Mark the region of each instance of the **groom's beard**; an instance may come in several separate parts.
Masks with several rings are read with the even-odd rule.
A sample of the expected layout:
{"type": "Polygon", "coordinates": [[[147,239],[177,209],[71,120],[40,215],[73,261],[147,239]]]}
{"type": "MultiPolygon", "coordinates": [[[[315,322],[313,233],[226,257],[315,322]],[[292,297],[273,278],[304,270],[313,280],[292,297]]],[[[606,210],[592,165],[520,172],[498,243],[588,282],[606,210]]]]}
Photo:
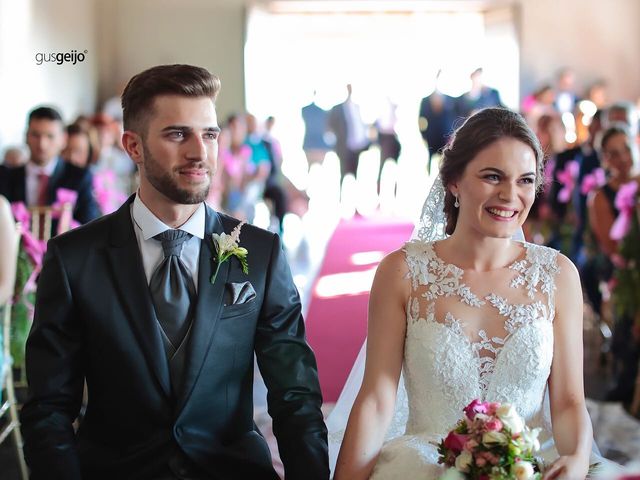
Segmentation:
{"type": "MultiPolygon", "coordinates": [[[[204,202],[208,196],[211,185],[212,172],[208,170],[208,182],[201,188],[195,191],[182,188],[179,186],[177,180],[173,175],[180,175],[164,168],[156,159],[147,148],[146,142],[143,141],[144,164],[144,174],[151,185],[158,191],[174,202],[185,205],[190,204],[196,204],[204,202]]],[[[205,168],[203,164],[196,163],[192,165],[201,168],[205,168]]]]}

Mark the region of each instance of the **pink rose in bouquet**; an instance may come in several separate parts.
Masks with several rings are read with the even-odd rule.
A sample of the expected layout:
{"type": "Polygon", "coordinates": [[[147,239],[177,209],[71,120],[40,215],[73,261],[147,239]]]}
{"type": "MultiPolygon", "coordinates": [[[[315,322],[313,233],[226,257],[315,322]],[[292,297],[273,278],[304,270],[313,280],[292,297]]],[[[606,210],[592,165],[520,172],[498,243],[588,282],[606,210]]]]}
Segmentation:
{"type": "Polygon", "coordinates": [[[504,480],[508,479],[525,480],[538,480],[542,478],[542,462],[534,456],[540,447],[538,439],[539,429],[529,429],[512,405],[484,402],[474,399],[464,410],[464,416],[438,445],[439,461],[464,479],[483,480],[504,480]]]}

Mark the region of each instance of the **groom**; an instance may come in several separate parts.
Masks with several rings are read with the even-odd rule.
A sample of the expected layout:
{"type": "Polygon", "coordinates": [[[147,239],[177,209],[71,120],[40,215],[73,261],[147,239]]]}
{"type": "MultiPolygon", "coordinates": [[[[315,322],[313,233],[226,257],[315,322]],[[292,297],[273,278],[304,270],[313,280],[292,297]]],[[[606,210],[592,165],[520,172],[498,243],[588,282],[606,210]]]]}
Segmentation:
{"type": "Polygon", "coordinates": [[[124,126],[123,145],[139,169],[140,188],[118,211],[50,241],[39,282],[34,323],[27,345],[29,396],[21,415],[26,457],[34,479],[277,479],[267,444],[253,421],[252,395],[254,352],[268,389],[269,408],[287,480],[329,478],[326,431],[320,407],[322,402],[314,356],[306,342],[300,303],[278,236],[246,224],[240,228],[239,246],[247,249],[248,272],[243,271],[239,256],[218,256],[212,234],[232,233],[239,221],[214,211],[204,203],[217,165],[219,131],[214,102],[220,86],[219,80],[205,69],[186,65],[162,65],[133,76],[123,94],[124,126]],[[86,412],[76,433],[73,424],[80,411],[85,381],[88,394],[86,412]]]}

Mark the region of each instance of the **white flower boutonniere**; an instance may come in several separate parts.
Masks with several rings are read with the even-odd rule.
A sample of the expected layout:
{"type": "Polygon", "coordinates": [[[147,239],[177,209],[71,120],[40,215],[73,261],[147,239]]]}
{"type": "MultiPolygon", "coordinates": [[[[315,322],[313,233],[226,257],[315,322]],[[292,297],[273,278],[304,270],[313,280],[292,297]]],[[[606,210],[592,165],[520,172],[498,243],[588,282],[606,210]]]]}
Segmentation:
{"type": "Polygon", "coordinates": [[[212,238],[213,244],[216,251],[216,257],[215,259],[217,263],[215,271],[212,276],[210,282],[213,284],[216,278],[220,267],[223,262],[227,261],[230,257],[234,256],[238,259],[245,274],[249,273],[247,258],[248,253],[247,249],[238,245],[241,227],[247,222],[243,221],[236,227],[233,230],[229,235],[225,233],[219,234],[213,233],[212,238]]]}

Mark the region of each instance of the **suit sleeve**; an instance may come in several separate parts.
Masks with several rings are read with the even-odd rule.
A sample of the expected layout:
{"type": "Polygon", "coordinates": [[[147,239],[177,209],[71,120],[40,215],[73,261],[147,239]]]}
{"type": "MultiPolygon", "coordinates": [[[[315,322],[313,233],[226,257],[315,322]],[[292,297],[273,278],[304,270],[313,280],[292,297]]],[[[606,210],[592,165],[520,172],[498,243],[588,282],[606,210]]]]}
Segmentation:
{"type": "Polygon", "coordinates": [[[31,471],[32,480],[46,479],[51,480],[61,479],[74,480],[81,478],[80,466],[72,424],[80,410],[84,380],[81,343],[82,339],[79,322],[74,306],[69,280],[56,244],[50,241],[38,284],[34,322],[27,341],[26,354],[27,375],[29,386],[29,397],[21,412],[21,418],[25,456],[31,471]]]}
{"type": "Polygon", "coordinates": [[[77,190],[78,196],[73,214],[73,217],[82,224],[84,224],[100,216],[100,212],[93,193],[93,176],[89,170],[85,171],[77,190]]]}
{"type": "Polygon", "coordinates": [[[322,401],[315,358],[306,341],[304,322],[301,312],[300,300],[282,250],[278,236],[274,236],[269,267],[267,274],[265,296],[256,336],[256,352],[257,360],[268,390],[269,413],[273,420],[273,430],[278,442],[279,451],[284,465],[287,480],[329,479],[327,431],[321,410],[322,401]]]}

